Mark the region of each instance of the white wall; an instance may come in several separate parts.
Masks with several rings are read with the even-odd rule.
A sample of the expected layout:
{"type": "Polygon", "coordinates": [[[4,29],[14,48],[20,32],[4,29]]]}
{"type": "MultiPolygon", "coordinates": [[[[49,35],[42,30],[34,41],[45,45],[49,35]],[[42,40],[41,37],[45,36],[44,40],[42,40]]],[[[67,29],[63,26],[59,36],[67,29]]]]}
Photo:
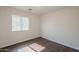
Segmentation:
{"type": "Polygon", "coordinates": [[[44,15],[43,15],[41,19],[42,19],[42,37],[46,38],[55,42],[68,46],[79,50],[79,7],[69,7],[67,8],[66,6],[66,8],[58,10],[59,11],[52,12],[48,14],[44,15]]]}
{"type": "Polygon", "coordinates": [[[23,11],[11,8],[7,7],[0,7],[0,48],[3,47],[14,44],[20,42],[24,41],[38,37],[40,37],[40,23],[39,16],[32,14],[27,13],[23,11]],[[26,31],[18,32],[13,32],[11,31],[12,27],[11,25],[12,21],[11,15],[13,15],[14,14],[28,17],[30,18],[30,30],[26,31]]]}

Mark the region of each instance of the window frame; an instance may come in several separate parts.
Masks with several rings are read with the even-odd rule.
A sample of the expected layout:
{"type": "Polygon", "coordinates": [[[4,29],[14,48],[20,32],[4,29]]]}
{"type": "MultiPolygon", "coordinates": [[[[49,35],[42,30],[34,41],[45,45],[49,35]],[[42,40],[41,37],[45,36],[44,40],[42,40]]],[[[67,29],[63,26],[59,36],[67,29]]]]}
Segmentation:
{"type": "MultiPolygon", "coordinates": [[[[11,19],[12,19],[12,25],[11,25],[12,27],[11,26],[12,30],[11,30],[12,32],[22,32],[22,31],[28,31],[30,27],[29,23],[30,24],[30,20],[29,17],[26,17],[26,16],[19,16],[19,15],[16,15],[14,14],[12,15],[11,19]],[[19,16],[21,18],[17,20],[20,20],[20,30],[15,30],[13,29],[13,16],[19,16]],[[22,21],[23,19],[22,18],[26,18],[26,20],[28,21],[28,24],[25,25],[29,25],[26,27],[27,29],[23,29],[24,26],[22,24],[24,23],[22,21]]],[[[27,23],[27,22],[26,22],[27,23]]],[[[17,26],[16,27],[17,27],[17,26]]]]}

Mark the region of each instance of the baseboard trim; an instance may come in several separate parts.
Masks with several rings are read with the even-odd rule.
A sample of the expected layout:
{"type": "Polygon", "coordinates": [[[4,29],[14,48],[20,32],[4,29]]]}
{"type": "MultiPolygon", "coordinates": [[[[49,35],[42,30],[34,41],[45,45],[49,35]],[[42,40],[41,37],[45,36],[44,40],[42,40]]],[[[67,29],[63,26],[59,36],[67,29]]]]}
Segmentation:
{"type": "Polygon", "coordinates": [[[0,49],[4,49],[8,47],[12,46],[23,43],[27,41],[29,41],[35,39],[41,38],[42,37],[37,37],[35,38],[24,41],[20,42],[7,46],[0,48],[0,49]]]}
{"type": "Polygon", "coordinates": [[[63,46],[64,48],[64,46],[75,50],[79,52],[79,50],[68,46],[57,42],[50,40],[44,37],[40,37],[42,38],[55,43],[63,46]]]}

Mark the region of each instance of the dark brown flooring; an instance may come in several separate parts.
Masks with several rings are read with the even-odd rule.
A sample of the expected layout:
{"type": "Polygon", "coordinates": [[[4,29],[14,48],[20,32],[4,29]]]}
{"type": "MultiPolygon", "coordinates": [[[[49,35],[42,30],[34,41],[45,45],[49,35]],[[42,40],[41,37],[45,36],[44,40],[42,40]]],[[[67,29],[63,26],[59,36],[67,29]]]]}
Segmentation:
{"type": "Polygon", "coordinates": [[[24,42],[20,43],[10,46],[0,49],[1,53],[2,51],[5,52],[78,52],[78,50],[73,49],[60,44],[58,44],[54,42],[52,42],[46,39],[42,38],[38,38],[24,42]]]}

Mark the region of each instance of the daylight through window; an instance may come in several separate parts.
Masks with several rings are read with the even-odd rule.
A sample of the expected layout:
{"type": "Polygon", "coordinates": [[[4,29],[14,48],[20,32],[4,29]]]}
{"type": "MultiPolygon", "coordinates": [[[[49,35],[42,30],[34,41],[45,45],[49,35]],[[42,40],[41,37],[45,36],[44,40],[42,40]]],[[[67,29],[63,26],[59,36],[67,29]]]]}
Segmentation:
{"type": "Polygon", "coordinates": [[[12,31],[20,31],[29,30],[29,18],[21,16],[16,15],[12,15],[12,31]]]}

